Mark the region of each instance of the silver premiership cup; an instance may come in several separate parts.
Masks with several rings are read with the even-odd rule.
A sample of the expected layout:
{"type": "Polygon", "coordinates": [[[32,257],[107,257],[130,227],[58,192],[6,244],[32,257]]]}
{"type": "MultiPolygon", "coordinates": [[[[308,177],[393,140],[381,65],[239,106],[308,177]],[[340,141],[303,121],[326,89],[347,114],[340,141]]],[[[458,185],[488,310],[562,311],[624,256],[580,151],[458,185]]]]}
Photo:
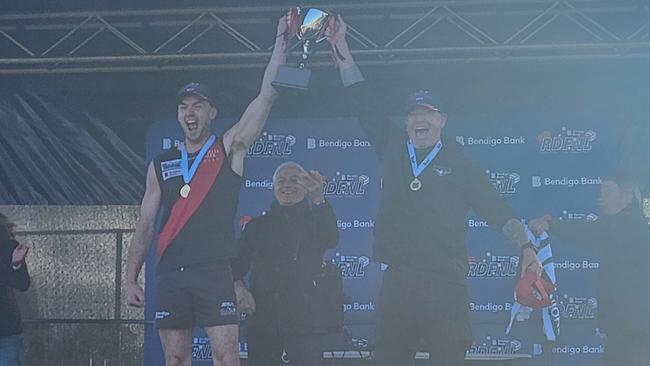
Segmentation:
{"type": "MultiPolygon", "coordinates": [[[[302,53],[299,61],[297,67],[292,67],[284,65],[280,66],[275,79],[271,84],[276,87],[303,90],[307,90],[309,83],[311,71],[306,67],[309,56],[313,51],[313,46],[327,39],[325,35],[329,22],[330,13],[319,9],[313,8],[305,10],[298,7],[291,11],[296,16],[292,16],[290,22],[300,22],[296,32],[296,37],[300,40],[302,47],[302,53]]],[[[293,28],[290,24],[289,28],[293,28]]]]}

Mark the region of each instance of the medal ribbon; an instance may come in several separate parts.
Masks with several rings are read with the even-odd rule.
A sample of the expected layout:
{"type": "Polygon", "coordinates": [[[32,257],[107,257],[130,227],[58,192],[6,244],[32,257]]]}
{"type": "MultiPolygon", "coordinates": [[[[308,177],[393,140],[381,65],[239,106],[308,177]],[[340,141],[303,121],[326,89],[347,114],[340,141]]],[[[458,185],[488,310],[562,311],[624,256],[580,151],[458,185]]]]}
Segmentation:
{"type": "Polygon", "coordinates": [[[189,164],[189,160],[187,151],[183,145],[181,148],[181,166],[183,174],[183,179],[185,184],[189,183],[195,174],[201,162],[205,155],[216,139],[216,135],[211,135],[204,145],[203,145],[195,159],[190,168],[189,164]]]}
{"type": "Polygon", "coordinates": [[[192,189],[192,194],[186,198],[178,199],[171,208],[166,222],[160,231],[157,239],[156,252],[158,262],[163,254],[174,241],[177,236],[193,216],[212,189],[226,158],[222,138],[219,138],[215,144],[208,150],[207,157],[199,167],[196,172],[196,176],[193,182],[192,189]]]}
{"type": "Polygon", "coordinates": [[[440,139],[438,142],[425,158],[420,164],[417,163],[417,159],[414,147],[410,139],[407,142],[407,147],[411,164],[413,174],[416,179],[431,163],[435,158],[440,151],[442,147],[442,142],[440,139]]]}

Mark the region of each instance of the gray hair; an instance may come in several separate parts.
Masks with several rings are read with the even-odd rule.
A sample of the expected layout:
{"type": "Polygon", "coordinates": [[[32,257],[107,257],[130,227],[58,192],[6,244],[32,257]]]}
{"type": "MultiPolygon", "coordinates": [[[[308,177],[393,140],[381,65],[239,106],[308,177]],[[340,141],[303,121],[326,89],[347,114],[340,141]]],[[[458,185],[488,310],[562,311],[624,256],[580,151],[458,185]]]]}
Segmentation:
{"type": "Polygon", "coordinates": [[[292,161],[287,161],[282,163],[276,168],[276,169],[273,175],[273,182],[275,182],[280,171],[285,168],[292,167],[297,169],[302,172],[302,173],[307,174],[307,172],[301,165],[296,162],[292,161]]]}

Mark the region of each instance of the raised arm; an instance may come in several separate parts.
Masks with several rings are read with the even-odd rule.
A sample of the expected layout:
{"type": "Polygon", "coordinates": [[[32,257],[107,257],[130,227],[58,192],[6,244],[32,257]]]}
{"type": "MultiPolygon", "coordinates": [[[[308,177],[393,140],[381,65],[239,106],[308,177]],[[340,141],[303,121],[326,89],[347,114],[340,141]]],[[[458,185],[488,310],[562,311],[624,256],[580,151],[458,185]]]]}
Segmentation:
{"type": "Polygon", "coordinates": [[[24,292],[29,288],[31,282],[25,259],[30,247],[25,244],[17,244],[12,254],[11,262],[11,266],[9,278],[9,286],[24,292]]]}
{"type": "Polygon", "coordinates": [[[146,188],[140,210],[140,217],[137,223],[133,239],[128,250],[126,282],[127,300],[128,304],[133,306],[140,307],[144,306],[144,292],[142,288],[138,283],[138,277],[152,242],[155,218],[160,205],[161,193],[160,186],[157,179],[153,160],[149,165],[146,182],[146,188]]]}
{"type": "Polygon", "coordinates": [[[398,127],[391,122],[387,115],[386,101],[383,97],[381,91],[374,90],[372,85],[365,80],[353,57],[346,39],[347,25],[340,15],[336,19],[332,18],[327,32],[328,40],[332,47],[335,61],[343,84],[345,88],[346,99],[357,114],[361,125],[376,151],[381,155],[387,142],[388,136],[399,136],[398,127]]]}
{"type": "Polygon", "coordinates": [[[271,86],[271,82],[275,79],[279,66],[285,63],[286,57],[286,40],[285,33],[287,29],[286,17],[282,17],[278,23],[275,44],[271,58],[265,70],[259,94],[248,106],[237,123],[224,134],[223,141],[226,152],[230,158],[232,169],[238,174],[243,175],[243,161],[248,149],[253,142],[259,135],[263,129],[272,106],[277,95],[277,91],[271,86]]]}
{"type": "Polygon", "coordinates": [[[550,215],[530,220],[529,227],[534,232],[539,233],[545,231],[550,235],[557,237],[568,242],[580,245],[594,245],[601,242],[601,238],[606,234],[603,231],[608,229],[597,221],[579,220],[563,221],[550,219],[550,215]]]}
{"type": "Polygon", "coordinates": [[[323,248],[334,248],[338,244],[339,238],[339,232],[336,221],[336,217],[332,208],[326,200],[324,194],[323,187],[325,179],[320,173],[314,169],[301,176],[300,184],[305,191],[307,196],[311,202],[310,219],[308,222],[310,226],[310,232],[316,245],[323,248]]]}

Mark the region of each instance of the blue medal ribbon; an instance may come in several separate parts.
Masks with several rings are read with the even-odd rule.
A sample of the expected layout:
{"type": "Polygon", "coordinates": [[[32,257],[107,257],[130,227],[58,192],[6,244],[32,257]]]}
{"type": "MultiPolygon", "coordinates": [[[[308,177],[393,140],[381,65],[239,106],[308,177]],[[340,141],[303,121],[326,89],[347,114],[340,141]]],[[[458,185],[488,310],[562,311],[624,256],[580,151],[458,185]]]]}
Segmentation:
{"type": "Polygon", "coordinates": [[[407,142],[407,147],[411,164],[413,174],[416,179],[431,163],[435,158],[440,151],[442,147],[442,142],[440,139],[434,147],[420,164],[417,163],[417,159],[414,147],[410,139],[407,142]]]}
{"type": "Polygon", "coordinates": [[[195,174],[201,162],[205,155],[216,139],[216,135],[211,135],[204,145],[203,145],[192,164],[190,168],[189,163],[188,153],[184,146],[181,147],[181,166],[183,174],[183,179],[185,184],[189,183],[195,174]]]}

